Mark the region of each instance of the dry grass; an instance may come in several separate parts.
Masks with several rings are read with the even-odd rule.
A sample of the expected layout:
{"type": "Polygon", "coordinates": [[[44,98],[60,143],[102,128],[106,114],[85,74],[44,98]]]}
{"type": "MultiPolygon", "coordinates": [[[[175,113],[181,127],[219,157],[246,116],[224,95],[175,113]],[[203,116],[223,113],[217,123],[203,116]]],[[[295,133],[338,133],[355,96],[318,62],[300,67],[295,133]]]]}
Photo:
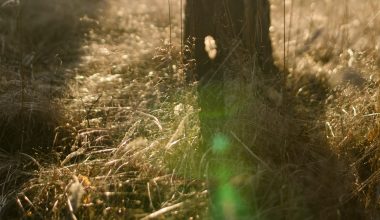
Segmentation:
{"type": "MultiPolygon", "coordinates": [[[[47,140],[54,141],[54,152],[46,154],[46,150],[33,155],[42,165],[30,168],[33,172],[26,176],[21,173],[6,175],[3,186],[4,207],[2,211],[2,216],[23,216],[27,218],[86,218],[101,217],[107,219],[111,218],[130,219],[140,218],[150,213],[154,216],[195,216],[205,215],[207,208],[207,193],[205,183],[194,177],[199,176],[195,147],[198,140],[196,100],[193,86],[185,86],[182,81],[184,68],[179,53],[180,48],[168,44],[168,32],[167,9],[157,2],[148,7],[147,3],[128,1],[113,1],[108,3],[105,10],[87,8],[88,3],[56,2],[48,3],[41,0],[41,5],[23,5],[27,9],[36,11],[53,6],[62,6],[64,11],[72,20],[65,20],[47,12],[36,17],[40,23],[32,19],[25,31],[36,32],[35,40],[39,38],[39,29],[49,30],[42,40],[46,45],[39,48],[34,47],[37,42],[26,42],[24,47],[33,46],[31,50],[40,52],[49,57],[55,54],[45,54],[45,49],[56,49],[71,53],[63,53],[57,58],[59,66],[50,65],[40,68],[41,60],[36,60],[33,64],[33,78],[26,82],[26,89],[33,89],[42,95],[49,96],[45,106],[39,105],[44,99],[38,96],[31,103],[41,107],[40,113],[47,117],[54,111],[46,108],[53,104],[59,106],[60,114],[51,118],[57,120],[54,139],[45,135],[41,136],[47,140]],[[53,36],[70,33],[68,29],[75,31],[84,29],[83,36],[64,35],[58,39],[53,36]],[[60,41],[75,41],[79,45],[70,45],[70,52],[60,41]],[[17,182],[16,186],[10,187],[7,182],[17,182]],[[60,26],[47,29],[48,26],[56,23],[60,26]],[[67,4],[74,7],[65,8],[67,4]],[[20,178],[29,179],[23,182],[20,178]],[[71,52],[78,57],[73,58],[71,52]],[[88,10],[82,13],[82,8],[88,10]],[[58,120],[61,116],[65,120],[58,120]]],[[[172,21],[173,41],[178,46],[179,39],[174,33],[179,34],[178,15],[172,21]]],[[[1,171],[17,171],[17,167],[5,161],[1,171]]],[[[6,34],[6,44],[14,54],[20,53],[16,49],[12,50],[10,41],[11,36],[6,34]]],[[[41,119],[33,115],[32,119],[38,122],[54,122],[49,118],[41,119]]],[[[16,79],[17,91],[22,90],[23,80],[16,79]]],[[[9,119],[12,111],[4,105],[3,111],[9,119]]],[[[9,96],[13,90],[3,87],[4,95],[9,96]]],[[[17,126],[24,124],[13,120],[9,122],[17,126]]],[[[31,135],[39,135],[35,129],[30,129],[31,135]]],[[[3,99],[4,103],[10,103],[9,99],[3,99]]],[[[17,75],[12,72],[5,77],[17,75]]],[[[4,60],[4,66],[11,62],[4,60]]],[[[34,142],[25,146],[35,146],[34,142]]],[[[11,80],[6,78],[7,85],[11,80]]],[[[23,165],[22,161],[16,163],[23,165]]]]}
{"type": "MultiPolygon", "coordinates": [[[[182,63],[180,42],[181,30],[179,1],[172,1],[170,23],[167,0],[111,0],[107,2],[24,0],[23,7],[10,5],[0,6],[0,46],[0,142],[2,150],[15,151],[20,146],[37,149],[25,154],[0,153],[0,166],[1,182],[0,217],[38,219],[93,219],[165,219],[208,219],[218,204],[211,204],[209,197],[215,195],[216,185],[209,178],[214,165],[228,166],[231,176],[228,183],[244,201],[241,210],[248,209],[250,219],[378,219],[378,160],[379,128],[377,119],[379,108],[378,88],[379,58],[379,16],[380,5],[375,0],[362,3],[351,1],[286,1],[286,67],[288,71],[283,107],[279,108],[268,101],[269,87],[258,78],[247,84],[230,80],[228,88],[234,94],[248,94],[237,99],[230,97],[231,111],[241,111],[238,118],[227,123],[236,132],[231,135],[237,154],[211,160],[199,150],[199,128],[196,86],[184,83],[184,73],[192,68],[182,63]],[[252,96],[245,88],[256,91],[252,96]],[[246,121],[246,127],[241,127],[241,121],[246,121]]],[[[278,65],[283,64],[283,1],[273,0],[271,33],[278,65]]],[[[225,66],[226,72],[237,72],[251,76],[240,54],[225,66]]]]}
{"type": "MultiPolygon", "coordinates": [[[[369,163],[364,158],[368,155],[374,161],[377,157],[375,153],[368,151],[377,149],[375,129],[377,123],[374,119],[376,113],[379,67],[378,60],[379,30],[374,24],[379,23],[379,4],[375,1],[369,1],[365,4],[349,1],[328,1],[307,3],[299,1],[286,1],[287,14],[286,21],[287,28],[285,53],[287,58],[286,62],[289,72],[288,81],[295,98],[293,102],[288,103],[297,111],[297,120],[301,119],[308,129],[306,131],[310,144],[318,149],[324,149],[329,153],[320,155],[324,157],[331,155],[338,162],[337,166],[331,167],[327,164],[323,164],[320,173],[324,176],[312,181],[333,183],[333,179],[322,171],[327,169],[334,174],[339,187],[346,190],[333,189],[328,192],[321,191],[320,194],[336,194],[341,197],[340,201],[347,201],[348,209],[356,213],[349,218],[378,219],[378,207],[375,189],[376,183],[376,166],[373,162],[369,163]]],[[[277,51],[277,57],[283,57],[283,24],[279,23],[283,4],[274,0],[272,10],[274,25],[272,35],[275,45],[282,50],[277,51]]],[[[324,159],[318,157],[313,160],[324,159]]]]}

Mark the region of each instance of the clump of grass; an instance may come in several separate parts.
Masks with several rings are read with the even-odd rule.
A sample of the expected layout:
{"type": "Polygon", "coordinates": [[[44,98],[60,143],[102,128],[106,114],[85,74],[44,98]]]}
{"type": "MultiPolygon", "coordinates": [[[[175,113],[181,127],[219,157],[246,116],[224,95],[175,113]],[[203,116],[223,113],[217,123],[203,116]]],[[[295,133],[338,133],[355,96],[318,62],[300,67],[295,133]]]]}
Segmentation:
{"type": "Polygon", "coordinates": [[[62,218],[69,215],[79,218],[87,218],[98,217],[123,219],[128,218],[141,218],[145,216],[171,216],[178,219],[191,216],[195,217],[205,215],[207,208],[207,192],[205,184],[201,179],[194,178],[194,174],[185,172],[195,169],[196,164],[190,156],[194,155],[193,146],[197,134],[187,125],[196,123],[193,108],[180,109],[180,114],[174,112],[174,105],[166,106],[170,103],[166,103],[161,109],[162,113],[172,115],[165,120],[166,126],[160,129],[161,123],[156,116],[147,113],[135,112],[134,118],[136,122],[126,133],[118,145],[108,145],[98,141],[109,134],[112,130],[86,129],[78,132],[77,140],[71,148],[75,150],[67,156],[59,165],[55,164],[42,168],[22,187],[21,194],[27,196],[21,202],[25,216],[33,217],[42,216],[52,218],[62,218]],[[80,206],[71,204],[72,192],[68,189],[72,188],[73,184],[80,184],[83,189],[80,201],[80,206]],[[156,131],[154,136],[146,137],[139,130],[140,126],[148,127],[149,122],[154,125],[156,131]],[[183,156],[181,164],[177,161],[179,154],[183,156]],[[177,130],[171,128],[179,122],[177,130]],[[175,167],[170,166],[175,163],[175,167]]]}
{"type": "MultiPolygon", "coordinates": [[[[339,178],[345,178],[344,185],[345,190],[340,192],[336,188],[335,192],[329,193],[342,196],[346,202],[346,212],[351,214],[350,218],[362,218],[368,214],[367,218],[376,218],[374,200],[369,191],[358,193],[359,186],[370,176],[376,172],[373,164],[366,162],[365,149],[373,145],[368,143],[367,134],[376,124],[375,120],[362,116],[376,112],[374,108],[378,69],[375,60],[377,59],[374,36],[380,31],[370,24],[378,19],[378,3],[372,0],[366,4],[358,4],[351,1],[330,2],[326,3],[316,2],[311,5],[295,1],[285,6],[287,10],[292,10],[293,24],[286,39],[283,39],[281,30],[283,26],[278,22],[283,14],[279,13],[282,3],[275,1],[273,7],[274,25],[272,33],[275,45],[280,45],[285,41],[289,51],[287,57],[289,65],[289,82],[295,83],[294,90],[296,104],[300,102],[305,104],[295,105],[298,117],[304,115],[304,123],[316,122],[315,126],[306,137],[319,144],[313,144],[328,151],[328,155],[335,155],[338,165],[335,171],[339,178]],[[322,88],[315,85],[316,80],[310,81],[304,79],[313,78],[325,84],[322,88]],[[367,172],[367,177],[360,180],[362,174],[367,172]],[[315,117],[315,113],[320,115],[315,117]]],[[[370,158],[376,158],[375,154],[371,154],[370,158]]],[[[375,184],[376,180],[367,181],[375,184]]]]}
{"type": "Polygon", "coordinates": [[[377,192],[379,181],[378,175],[379,169],[377,161],[378,156],[378,140],[379,138],[377,114],[378,110],[377,106],[378,100],[378,85],[374,82],[367,82],[363,88],[359,88],[354,86],[341,86],[337,88],[329,101],[327,116],[327,134],[332,147],[336,154],[349,165],[351,171],[354,177],[352,183],[352,190],[353,196],[360,198],[368,213],[372,218],[377,218],[379,209],[377,192]]]}

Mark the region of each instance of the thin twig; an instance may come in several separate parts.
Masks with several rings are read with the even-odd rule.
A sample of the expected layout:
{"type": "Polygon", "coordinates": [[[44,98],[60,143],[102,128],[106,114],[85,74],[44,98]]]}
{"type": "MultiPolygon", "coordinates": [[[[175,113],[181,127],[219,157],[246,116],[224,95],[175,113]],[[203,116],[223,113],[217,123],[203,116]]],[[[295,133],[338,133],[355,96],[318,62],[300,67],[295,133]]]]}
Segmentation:
{"type": "Polygon", "coordinates": [[[380,115],[380,113],[373,113],[369,114],[363,115],[363,117],[367,117],[378,116],[380,115]]]}
{"type": "Polygon", "coordinates": [[[328,122],[326,122],[326,126],[329,128],[330,132],[333,137],[336,137],[334,131],[333,133],[333,129],[330,123],[328,122]]]}
{"type": "Polygon", "coordinates": [[[71,218],[73,219],[71,220],[77,220],[77,217],[75,216],[73,208],[71,202],[69,198],[67,198],[67,203],[71,218]]]}
{"type": "Polygon", "coordinates": [[[183,36],[184,38],[183,34],[184,30],[183,29],[183,0],[180,0],[180,21],[181,37],[181,59],[182,65],[184,60],[183,53],[183,48],[184,50],[183,46],[184,42],[182,41],[184,41],[183,36]]]}
{"type": "Polygon", "coordinates": [[[284,40],[283,45],[283,60],[284,58],[283,62],[284,68],[285,71],[287,67],[286,56],[286,5],[285,0],[283,0],[283,26],[284,24],[283,31],[283,42],[284,40]]]}
{"type": "Polygon", "coordinates": [[[163,129],[163,128],[160,122],[157,117],[154,116],[150,114],[140,111],[135,111],[138,113],[148,117],[152,118],[154,123],[158,126],[159,130],[162,131],[163,129]]]}
{"type": "Polygon", "coordinates": [[[38,161],[34,158],[31,156],[27,154],[20,152],[19,154],[29,159],[35,163],[38,167],[40,169],[42,169],[42,167],[38,161]]]}
{"type": "Polygon", "coordinates": [[[89,129],[90,125],[90,121],[89,120],[91,119],[89,119],[91,112],[94,107],[99,101],[103,94],[100,94],[94,102],[92,102],[89,108],[86,108],[85,104],[82,98],[79,99],[81,100],[84,107],[85,113],[86,111],[86,115],[85,117],[87,122],[87,126],[89,129]]]}
{"type": "Polygon", "coordinates": [[[168,0],[169,17],[169,44],[171,47],[172,43],[172,30],[171,15],[171,4],[170,0],[168,0]]]}
{"type": "Polygon", "coordinates": [[[183,206],[184,204],[184,202],[180,202],[180,203],[175,204],[171,206],[166,207],[159,210],[148,215],[141,219],[142,220],[146,220],[158,218],[159,216],[164,215],[164,214],[176,209],[177,209],[183,206]]]}
{"type": "MultiPolygon", "coordinates": [[[[293,16],[294,4],[294,0],[291,0],[290,16],[289,21],[288,37],[287,42],[287,47],[286,56],[289,58],[290,43],[292,34],[291,32],[293,23],[293,16]]],[[[287,64],[286,64],[287,66],[289,65],[287,64]]]]}
{"type": "Polygon", "coordinates": [[[151,195],[150,186],[149,182],[147,182],[147,188],[149,200],[149,205],[152,210],[155,210],[155,208],[154,208],[151,195]]]}
{"type": "Polygon", "coordinates": [[[168,150],[174,145],[173,143],[178,140],[181,135],[183,135],[183,132],[185,127],[185,123],[187,120],[190,114],[187,114],[182,120],[179,124],[176,130],[164,148],[166,149],[164,150],[168,150]]]}
{"type": "Polygon", "coordinates": [[[83,155],[85,153],[86,149],[82,148],[78,149],[78,150],[71,153],[67,156],[66,157],[61,163],[61,166],[64,166],[66,164],[72,159],[79,156],[83,155]]]}
{"type": "Polygon", "coordinates": [[[25,209],[22,204],[19,198],[17,196],[16,201],[16,202],[19,207],[24,214],[26,212],[25,209]]]}
{"type": "Polygon", "coordinates": [[[252,156],[253,157],[263,165],[269,170],[272,170],[269,165],[258,156],[251,150],[249,148],[245,143],[243,143],[241,139],[237,137],[235,133],[231,131],[232,136],[249,152],[252,156]]]}

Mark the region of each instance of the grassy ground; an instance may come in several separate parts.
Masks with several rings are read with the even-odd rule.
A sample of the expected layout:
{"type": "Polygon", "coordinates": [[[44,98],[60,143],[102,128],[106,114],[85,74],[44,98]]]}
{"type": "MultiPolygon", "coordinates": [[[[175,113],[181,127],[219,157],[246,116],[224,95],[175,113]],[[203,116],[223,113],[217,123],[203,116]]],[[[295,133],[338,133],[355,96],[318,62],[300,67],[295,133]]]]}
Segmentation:
{"type": "Polygon", "coordinates": [[[199,129],[196,84],[184,83],[184,73],[192,68],[182,63],[180,1],[172,1],[170,6],[163,0],[60,1],[24,0],[18,4],[14,1],[0,1],[0,98],[0,144],[2,148],[0,166],[1,179],[0,214],[1,218],[52,219],[166,219],[208,219],[210,215],[219,216],[209,208],[224,207],[223,215],[233,218],[236,207],[249,210],[252,219],[379,219],[378,193],[379,173],[378,157],[379,132],[378,119],[379,105],[378,89],[380,30],[375,25],[380,22],[380,4],[375,0],[364,2],[346,1],[285,1],[285,18],[283,1],[272,0],[272,24],[271,31],[277,65],[287,69],[283,105],[279,111],[260,101],[250,120],[258,126],[254,148],[247,151],[254,162],[248,163],[235,158],[226,161],[228,168],[237,170],[219,197],[221,204],[210,204],[209,191],[214,189],[213,183],[208,180],[208,162],[199,151],[199,129]],[[21,148],[25,153],[14,154],[21,148]]]}
{"type": "MultiPolygon", "coordinates": [[[[379,35],[380,31],[375,24],[379,22],[379,3],[375,1],[369,1],[365,4],[358,4],[352,1],[334,1],[314,2],[307,4],[300,1],[288,1],[286,7],[287,11],[286,48],[287,66],[289,70],[288,82],[300,84],[292,88],[297,102],[303,102],[307,109],[297,109],[307,114],[302,123],[311,123],[315,124],[307,130],[308,136],[317,147],[326,147],[338,159],[339,163],[336,171],[338,184],[342,187],[343,179],[347,178],[346,186],[350,196],[344,200],[349,200],[356,197],[358,202],[351,210],[360,210],[360,206],[365,207],[361,214],[361,218],[368,219],[379,219],[379,206],[375,204],[378,199],[376,193],[378,186],[376,158],[377,140],[377,111],[379,64],[379,35]],[[310,83],[310,79],[319,83],[323,88],[318,88],[315,83],[310,83]]],[[[283,42],[283,32],[275,28],[283,29],[283,25],[275,22],[280,20],[279,17],[274,17],[274,26],[273,37],[278,49],[283,42]]],[[[282,9],[281,3],[273,5],[273,15],[279,14],[282,9]]],[[[283,51],[277,51],[278,57],[283,56],[283,51]]]]}

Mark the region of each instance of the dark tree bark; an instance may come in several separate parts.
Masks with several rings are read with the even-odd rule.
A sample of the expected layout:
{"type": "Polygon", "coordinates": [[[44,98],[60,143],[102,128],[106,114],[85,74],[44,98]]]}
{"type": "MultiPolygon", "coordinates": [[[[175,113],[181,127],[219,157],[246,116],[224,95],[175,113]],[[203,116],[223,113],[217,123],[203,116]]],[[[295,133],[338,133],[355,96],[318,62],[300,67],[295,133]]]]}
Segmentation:
{"type": "Polygon", "coordinates": [[[195,71],[188,77],[199,81],[199,102],[201,109],[200,115],[201,125],[201,132],[206,146],[211,144],[212,139],[215,134],[224,130],[226,123],[235,114],[231,114],[230,104],[225,101],[241,95],[230,90],[230,82],[236,80],[245,82],[251,76],[243,71],[244,68],[255,75],[271,83],[278,80],[278,71],[274,64],[272,54],[272,48],[269,34],[270,20],[270,10],[268,0],[188,0],[186,5],[185,34],[186,40],[193,40],[194,46],[193,57],[196,61],[195,71]],[[214,60],[210,58],[205,50],[204,40],[206,36],[211,36],[215,39],[217,46],[217,55],[214,60]]]}
{"type": "MultiPolygon", "coordinates": [[[[252,198],[252,189],[244,190],[234,188],[228,184],[230,179],[241,174],[233,166],[243,161],[249,164],[256,163],[244,148],[248,147],[261,155],[260,150],[269,151],[274,146],[266,147],[264,141],[259,144],[260,148],[256,148],[258,139],[267,137],[276,138],[267,134],[262,135],[262,131],[272,130],[274,121],[278,121],[275,114],[268,108],[264,97],[269,97],[276,93],[272,88],[281,82],[277,69],[274,64],[272,54],[272,48],[269,34],[270,18],[269,4],[268,0],[187,0],[185,24],[185,40],[193,41],[191,53],[185,56],[189,59],[195,59],[196,63],[195,70],[187,77],[198,81],[198,101],[201,109],[200,113],[201,133],[203,142],[201,152],[207,156],[208,178],[214,183],[211,188],[212,213],[213,219],[248,219],[255,214],[251,206],[257,198],[252,198]],[[205,50],[205,39],[209,35],[216,41],[217,51],[216,57],[205,50]],[[230,186],[233,191],[233,196],[224,201],[225,191],[224,186],[230,186]],[[225,204],[232,205],[232,209],[225,209],[225,204]],[[225,161],[235,161],[230,163],[225,161]]],[[[275,135],[281,137],[280,133],[275,135]]]]}
{"type": "MultiPolygon", "coordinates": [[[[198,64],[196,72],[196,79],[200,79],[207,74],[213,66],[220,64],[220,62],[211,62],[204,48],[204,40],[206,36],[210,36],[214,37],[223,49],[227,49],[233,41],[240,40],[242,44],[251,57],[259,61],[258,66],[263,69],[266,74],[270,74],[277,71],[273,63],[272,48],[269,35],[270,17],[269,0],[188,0],[186,7],[185,32],[185,38],[195,38],[195,57],[198,64]]],[[[223,54],[218,57],[219,61],[224,59],[223,54]]]]}

